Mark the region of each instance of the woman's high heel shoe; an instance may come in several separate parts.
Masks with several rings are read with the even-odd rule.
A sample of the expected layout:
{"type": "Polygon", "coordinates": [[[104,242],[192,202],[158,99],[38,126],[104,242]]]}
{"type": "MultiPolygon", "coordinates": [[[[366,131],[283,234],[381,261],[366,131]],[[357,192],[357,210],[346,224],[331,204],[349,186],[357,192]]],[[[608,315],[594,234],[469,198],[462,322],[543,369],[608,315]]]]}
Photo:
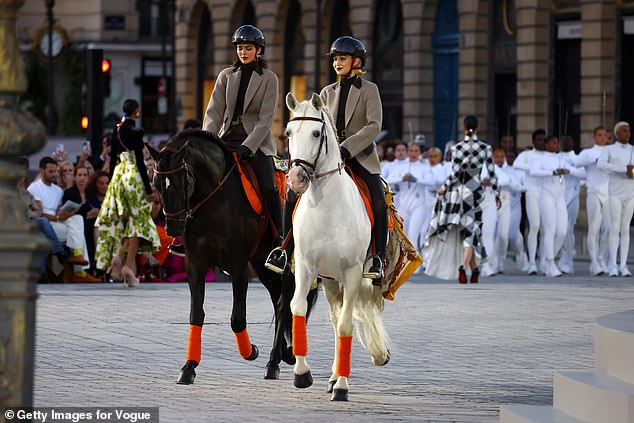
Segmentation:
{"type": "Polygon", "coordinates": [[[136,277],[135,272],[133,272],[131,268],[126,265],[124,265],[121,270],[122,275],[124,281],[129,288],[138,287],[140,284],[139,279],[136,277]]]}
{"type": "Polygon", "coordinates": [[[111,265],[107,272],[109,275],[108,281],[112,282],[123,282],[122,267],[122,258],[118,255],[114,255],[111,261],[111,265]]]}
{"type": "Polygon", "coordinates": [[[470,280],[470,283],[478,283],[480,271],[479,272],[479,268],[475,268],[472,272],[470,280]]]}
{"type": "Polygon", "coordinates": [[[463,266],[460,266],[459,269],[459,277],[458,279],[460,284],[465,284],[467,283],[467,279],[466,272],[463,266]]]}

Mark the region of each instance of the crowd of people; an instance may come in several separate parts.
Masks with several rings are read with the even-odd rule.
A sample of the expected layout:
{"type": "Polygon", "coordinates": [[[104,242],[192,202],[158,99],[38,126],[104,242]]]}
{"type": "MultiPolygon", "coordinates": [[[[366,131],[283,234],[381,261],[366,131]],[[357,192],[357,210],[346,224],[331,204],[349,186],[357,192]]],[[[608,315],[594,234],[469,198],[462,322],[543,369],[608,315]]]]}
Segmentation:
{"type": "MultiPolygon", "coordinates": [[[[321,100],[332,113],[332,122],[340,143],[340,160],[368,185],[375,222],[373,229],[374,249],[368,272],[376,285],[382,284],[387,234],[387,208],[381,176],[393,193],[397,209],[404,219],[406,235],[424,258],[423,268],[428,275],[465,282],[478,282],[479,276],[492,276],[505,271],[505,262],[510,252],[521,271],[553,277],[574,272],[575,245],[574,230],[578,215],[580,187],[585,186],[587,191],[589,271],[592,275],[628,276],[629,227],[634,209],[634,181],[629,123],[619,121],[614,128],[615,143],[610,142],[610,132],[601,126],[593,130],[595,145],[576,154],[572,137],[547,135],[541,128],[532,132],[532,147],[519,152],[512,137],[502,137],[497,147],[478,139],[478,118],[470,115],[464,119],[464,141],[447,143],[444,152],[416,141],[408,144],[399,141],[374,145],[382,125],[380,89],[363,78],[367,53],[362,41],[346,35],[334,41],[328,54],[340,80],[322,89],[321,100]]],[[[140,113],[139,103],[131,98],[123,103],[123,117],[112,131],[103,135],[99,154],[92,155],[88,144],[72,164],[60,146],[54,156],[41,159],[39,176],[32,182],[25,176],[17,185],[29,213],[52,244],[51,255],[73,268],[71,281],[124,281],[128,287],[138,286],[140,279],[185,279],[183,264],[186,248],[180,236],[168,236],[156,188],[152,186],[154,162],[144,149],[144,132],[135,125],[140,113]]],[[[218,75],[203,122],[187,121],[185,128],[202,128],[221,138],[241,159],[250,163],[263,190],[263,200],[276,234],[284,235],[292,231],[292,212],[297,198],[289,191],[283,208],[274,178],[274,157],[285,137],[274,138],[270,129],[277,110],[278,78],[263,58],[266,45],[262,31],[248,24],[236,30],[231,41],[236,49],[236,61],[218,75]]],[[[279,273],[287,266],[287,251],[282,249],[282,236],[276,236],[266,266],[279,273]]],[[[20,161],[28,173],[28,159],[20,161]]],[[[292,242],[284,247],[292,254],[292,242]]]]}
{"type": "Polygon", "coordinates": [[[457,278],[465,284],[467,280],[467,271],[471,268],[471,281],[477,282],[479,276],[491,276],[505,272],[505,260],[510,256],[522,272],[553,277],[574,273],[575,245],[575,227],[579,213],[581,187],[585,186],[587,218],[587,249],[590,260],[589,271],[591,275],[631,276],[627,264],[630,225],[634,208],[634,185],[629,123],[619,121],[613,129],[614,143],[609,129],[599,126],[593,130],[594,145],[575,154],[573,137],[548,135],[544,129],[536,129],[532,135],[532,146],[520,151],[516,150],[512,137],[503,137],[495,148],[477,139],[477,120],[468,124],[465,119],[465,142],[449,142],[444,150],[444,163],[439,148],[433,147],[426,150],[421,144],[396,141],[384,145],[384,160],[381,174],[395,194],[397,208],[404,218],[407,236],[424,255],[423,267],[428,274],[448,279],[457,278]],[[474,261],[468,253],[463,256],[446,247],[455,245],[457,239],[474,251],[474,261]],[[442,232],[442,244],[434,242],[442,232]],[[463,234],[450,231],[453,227],[463,234]]]}

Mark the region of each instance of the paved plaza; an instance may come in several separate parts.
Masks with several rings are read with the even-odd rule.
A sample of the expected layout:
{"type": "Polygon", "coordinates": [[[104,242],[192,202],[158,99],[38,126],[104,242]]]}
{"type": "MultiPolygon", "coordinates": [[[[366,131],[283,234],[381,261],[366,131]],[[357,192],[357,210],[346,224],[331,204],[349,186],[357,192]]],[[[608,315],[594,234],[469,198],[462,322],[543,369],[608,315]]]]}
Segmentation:
{"type": "Polygon", "coordinates": [[[160,422],[289,421],[356,421],[497,422],[501,403],[552,404],[552,373],[557,370],[593,368],[594,319],[600,315],[634,308],[634,278],[589,277],[583,272],[588,263],[578,263],[578,275],[553,279],[512,274],[483,279],[479,285],[463,286],[416,275],[398,291],[395,302],[386,302],[384,318],[392,340],[392,361],[384,368],[373,367],[368,353],[353,341],[350,403],[331,403],[325,390],[334,352],[333,333],[328,317],[328,307],[322,293],[308,327],[309,359],[315,383],[304,391],[293,387],[292,367],[283,364],[280,380],[267,382],[263,377],[272,338],[272,307],[265,288],[252,282],[248,296],[249,331],[252,342],[260,347],[260,358],[250,363],[239,357],[229,323],[232,295],[229,283],[207,283],[206,302],[206,324],[203,330],[202,360],[195,385],[183,386],[174,383],[184,362],[188,330],[189,296],[187,284],[146,284],[134,291],[110,284],[80,285],[40,285],[37,306],[35,405],[93,407],[160,406],[160,422]]]}

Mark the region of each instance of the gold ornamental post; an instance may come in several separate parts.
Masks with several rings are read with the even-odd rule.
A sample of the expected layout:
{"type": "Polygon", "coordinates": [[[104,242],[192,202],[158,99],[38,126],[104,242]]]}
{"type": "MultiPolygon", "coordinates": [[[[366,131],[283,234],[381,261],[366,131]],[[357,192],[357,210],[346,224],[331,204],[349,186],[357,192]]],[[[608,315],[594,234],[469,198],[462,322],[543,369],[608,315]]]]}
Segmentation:
{"type": "MultiPolygon", "coordinates": [[[[23,63],[16,40],[16,13],[25,0],[0,0],[0,408],[10,406],[32,406],[34,356],[36,281],[43,253],[48,249],[48,244],[27,216],[24,204],[17,194],[16,184],[22,172],[17,165],[17,158],[40,150],[46,142],[45,126],[29,113],[21,112],[17,107],[18,95],[26,90],[26,82],[23,63]]],[[[1,415],[0,422],[4,422],[4,415],[1,415]]]]}

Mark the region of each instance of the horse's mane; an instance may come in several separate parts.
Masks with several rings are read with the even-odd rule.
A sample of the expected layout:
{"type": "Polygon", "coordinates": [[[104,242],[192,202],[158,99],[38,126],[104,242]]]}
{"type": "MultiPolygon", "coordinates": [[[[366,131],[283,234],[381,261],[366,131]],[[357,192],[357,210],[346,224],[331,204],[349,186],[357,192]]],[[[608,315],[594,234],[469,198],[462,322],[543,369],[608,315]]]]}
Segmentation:
{"type": "Polygon", "coordinates": [[[171,137],[167,144],[174,149],[179,150],[187,141],[193,148],[188,150],[191,155],[196,157],[201,160],[208,161],[218,154],[218,149],[224,157],[225,164],[230,163],[232,159],[232,154],[223,141],[211,132],[199,129],[191,128],[182,131],[171,137]]]}

